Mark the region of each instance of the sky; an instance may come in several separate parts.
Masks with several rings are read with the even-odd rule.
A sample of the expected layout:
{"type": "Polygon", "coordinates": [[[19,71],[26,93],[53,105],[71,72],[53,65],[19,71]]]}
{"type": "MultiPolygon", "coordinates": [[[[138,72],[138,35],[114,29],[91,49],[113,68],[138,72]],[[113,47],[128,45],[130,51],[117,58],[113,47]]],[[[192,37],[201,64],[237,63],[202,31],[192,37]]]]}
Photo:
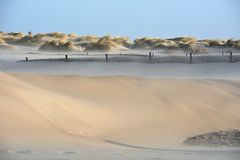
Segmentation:
{"type": "Polygon", "coordinates": [[[183,36],[193,36],[200,39],[207,38],[240,38],[240,0],[0,0],[0,31],[9,32],[25,32],[32,31],[32,33],[58,32],[71,33],[76,33],[80,35],[94,35],[101,36],[105,35],[122,36],[127,36],[131,38],[144,37],[154,37],[169,38],[183,36]]]}

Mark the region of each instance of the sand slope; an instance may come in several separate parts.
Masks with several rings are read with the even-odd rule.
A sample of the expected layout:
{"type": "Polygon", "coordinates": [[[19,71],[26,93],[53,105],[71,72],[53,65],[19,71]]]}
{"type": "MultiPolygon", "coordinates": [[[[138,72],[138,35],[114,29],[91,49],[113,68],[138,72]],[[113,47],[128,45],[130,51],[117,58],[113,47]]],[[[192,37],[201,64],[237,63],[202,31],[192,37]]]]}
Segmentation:
{"type": "Polygon", "coordinates": [[[110,140],[120,143],[143,146],[154,146],[175,145],[180,144],[186,137],[201,133],[222,129],[240,128],[240,81],[236,80],[232,81],[218,80],[165,80],[143,79],[127,77],[92,77],[70,76],[58,76],[25,74],[14,74],[0,73],[0,138],[1,144],[7,145],[15,143],[52,144],[65,142],[81,144],[86,141],[97,141],[105,143],[110,140]]]}

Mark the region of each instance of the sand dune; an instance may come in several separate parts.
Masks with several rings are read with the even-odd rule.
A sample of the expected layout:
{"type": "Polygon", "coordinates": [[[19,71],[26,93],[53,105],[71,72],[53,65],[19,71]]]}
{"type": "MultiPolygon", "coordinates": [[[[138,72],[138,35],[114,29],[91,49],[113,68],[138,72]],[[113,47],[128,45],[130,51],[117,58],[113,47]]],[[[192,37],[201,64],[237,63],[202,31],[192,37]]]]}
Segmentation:
{"type": "Polygon", "coordinates": [[[12,74],[0,73],[0,105],[1,109],[0,116],[0,137],[1,145],[28,143],[42,143],[53,144],[65,142],[80,143],[84,141],[92,140],[101,142],[112,141],[125,144],[138,145],[147,147],[173,145],[179,145],[186,137],[200,133],[224,129],[240,128],[240,103],[239,99],[240,95],[240,83],[238,80],[232,81],[216,80],[165,80],[143,79],[128,77],[95,77],[38,75],[26,74],[12,74]]]}
{"type": "Polygon", "coordinates": [[[229,52],[239,52],[240,46],[240,40],[236,39],[224,39],[220,40],[216,39],[209,39],[199,40],[193,37],[180,37],[164,39],[160,38],[144,37],[136,38],[133,42],[127,37],[112,36],[106,35],[108,36],[99,37],[91,35],[85,36],[80,36],[76,34],[69,34],[57,32],[47,33],[38,33],[34,35],[30,32],[27,36],[23,33],[19,32],[14,32],[6,33],[0,31],[0,44],[2,40],[8,44],[32,47],[39,47],[40,50],[55,51],[63,52],[66,51],[90,52],[94,51],[107,52],[113,52],[131,50],[137,49],[146,50],[157,50],[161,49],[175,51],[179,51],[198,53],[210,53],[212,49],[218,48],[222,50],[229,50],[229,52]],[[63,41],[67,42],[70,45],[66,45],[60,43],[63,41]],[[56,41],[54,42],[50,41],[56,41]]]}

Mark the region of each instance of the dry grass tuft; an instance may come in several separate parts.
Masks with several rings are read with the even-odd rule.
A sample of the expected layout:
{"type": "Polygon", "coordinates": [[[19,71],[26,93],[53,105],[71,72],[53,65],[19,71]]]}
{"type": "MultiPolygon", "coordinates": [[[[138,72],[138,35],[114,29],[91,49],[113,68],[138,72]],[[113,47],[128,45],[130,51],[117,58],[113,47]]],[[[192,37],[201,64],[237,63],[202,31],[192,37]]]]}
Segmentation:
{"type": "Polygon", "coordinates": [[[39,46],[44,43],[43,38],[42,40],[43,35],[36,35],[34,36],[28,35],[24,37],[23,37],[20,39],[14,42],[16,43],[14,44],[21,45],[34,47],[32,46],[39,46]]]}
{"type": "Polygon", "coordinates": [[[71,33],[73,34],[68,34],[68,37],[74,39],[78,37],[79,36],[75,33],[71,33]]]}
{"type": "Polygon", "coordinates": [[[77,51],[78,49],[74,46],[72,42],[68,41],[67,42],[63,41],[49,41],[47,42],[46,42],[41,46],[39,48],[40,51],[49,51],[62,52],[69,51],[67,52],[72,51],[77,51]]]}
{"type": "Polygon", "coordinates": [[[111,51],[116,50],[119,46],[118,44],[110,40],[108,40],[100,39],[100,40],[95,43],[94,43],[91,45],[87,47],[86,46],[86,51],[111,51]]]}
{"type": "Polygon", "coordinates": [[[114,37],[110,39],[112,40],[112,41],[117,43],[118,44],[127,48],[131,48],[132,44],[128,37],[114,37]]]}
{"type": "Polygon", "coordinates": [[[12,32],[8,33],[9,36],[13,36],[19,38],[21,38],[25,36],[25,34],[21,32],[12,32]]]}
{"type": "Polygon", "coordinates": [[[134,49],[151,49],[155,46],[163,41],[162,39],[156,38],[152,38],[145,37],[141,38],[138,38],[134,40],[134,43],[132,47],[134,49]]]}
{"type": "Polygon", "coordinates": [[[171,40],[177,43],[196,43],[197,41],[198,40],[194,37],[175,37],[177,38],[168,39],[171,40]]]}
{"type": "Polygon", "coordinates": [[[94,42],[90,45],[86,46],[85,50],[88,51],[110,51],[127,50],[130,46],[131,48],[131,43],[128,37],[119,37],[103,36],[105,37],[100,37],[97,42],[94,42]]]}
{"type": "Polygon", "coordinates": [[[172,49],[185,48],[191,45],[196,44],[197,40],[196,38],[190,37],[180,37],[171,39],[167,39],[153,38],[143,37],[145,38],[138,38],[134,40],[134,43],[133,48],[140,49],[172,49]]]}
{"type": "Polygon", "coordinates": [[[88,36],[83,36],[76,39],[76,41],[81,42],[90,42],[88,43],[96,42],[100,39],[99,38],[95,36],[90,35],[88,36]]]}
{"type": "Polygon", "coordinates": [[[53,32],[51,33],[47,33],[46,35],[53,38],[60,39],[66,38],[69,36],[64,33],[57,32],[53,32]]]}
{"type": "Polygon", "coordinates": [[[177,45],[174,41],[168,40],[161,40],[163,41],[159,41],[156,45],[151,48],[154,49],[165,49],[169,50],[178,49],[179,48],[178,43],[177,45]]]}
{"type": "Polygon", "coordinates": [[[207,47],[224,47],[226,44],[227,43],[223,40],[214,40],[206,39],[204,40],[199,40],[199,43],[207,47]]]}

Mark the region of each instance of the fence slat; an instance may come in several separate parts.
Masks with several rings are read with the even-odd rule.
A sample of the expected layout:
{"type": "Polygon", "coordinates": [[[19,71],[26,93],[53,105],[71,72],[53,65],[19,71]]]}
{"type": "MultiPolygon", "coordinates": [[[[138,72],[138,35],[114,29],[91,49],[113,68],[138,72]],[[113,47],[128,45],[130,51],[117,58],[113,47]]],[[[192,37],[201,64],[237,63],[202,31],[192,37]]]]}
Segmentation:
{"type": "Polygon", "coordinates": [[[152,63],[152,54],[153,53],[149,52],[149,63],[152,63]]]}
{"type": "Polygon", "coordinates": [[[105,54],[106,60],[107,63],[108,61],[108,54],[105,54]]]}
{"type": "Polygon", "coordinates": [[[190,59],[189,63],[192,64],[192,53],[190,51],[190,59]]]}
{"type": "Polygon", "coordinates": [[[68,55],[66,53],[65,58],[66,63],[68,60],[68,55]]]}
{"type": "Polygon", "coordinates": [[[231,51],[230,54],[230,61],[229,59],[230,63],[232,63],[233,57],[233,55],[231,51]]]}

